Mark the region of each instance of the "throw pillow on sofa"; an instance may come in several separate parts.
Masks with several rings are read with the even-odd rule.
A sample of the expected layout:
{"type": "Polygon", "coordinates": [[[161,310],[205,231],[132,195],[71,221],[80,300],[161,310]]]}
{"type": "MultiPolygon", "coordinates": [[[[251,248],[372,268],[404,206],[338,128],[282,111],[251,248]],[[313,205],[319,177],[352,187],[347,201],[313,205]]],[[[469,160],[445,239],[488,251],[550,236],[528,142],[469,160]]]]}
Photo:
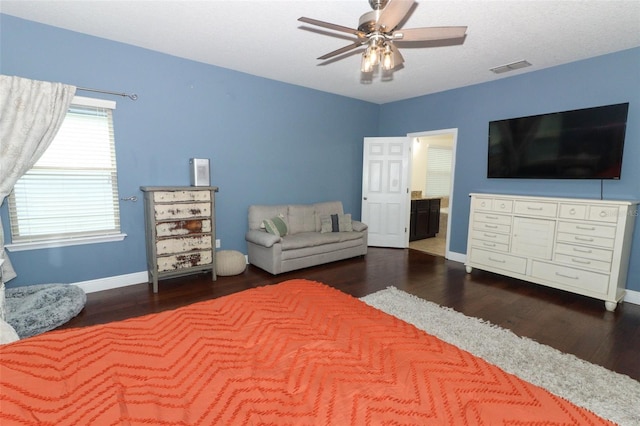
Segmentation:
{"type": "Polygon", "coordinates": [[[288,232],[288,228],[286,222],[280,217],[277,216],[270,219],[263,220],[262,224],[267,232],[277,236],[282,237],[286,236],[288,232]]]}
{"type": "Polygon", "coordinates": [[[323,215],[320,217],[321,223],[321,233],[336,232],[349,232],[353,231],[352,224],[351,214],[334,214],[330,215],[323,215]]]}

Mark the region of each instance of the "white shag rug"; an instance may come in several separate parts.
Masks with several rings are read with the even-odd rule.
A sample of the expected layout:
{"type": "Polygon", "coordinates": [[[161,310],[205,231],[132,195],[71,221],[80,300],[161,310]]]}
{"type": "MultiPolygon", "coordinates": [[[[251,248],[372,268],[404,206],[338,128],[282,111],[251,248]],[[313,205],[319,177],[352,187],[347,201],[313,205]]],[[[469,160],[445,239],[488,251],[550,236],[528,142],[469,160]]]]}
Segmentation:
{"type": "Polygon", "coordinates": [[[520,337],[510,331],[477,318],[470,317],[453,310],[419,298],[394,287],[390,287],[359,299],[370,305],[407,322],[426,332],[473,354],[527,381],[547,390],[622,426],[640,425],[640,382],[629,377],[611,371],[527,338],[520,337]]]}

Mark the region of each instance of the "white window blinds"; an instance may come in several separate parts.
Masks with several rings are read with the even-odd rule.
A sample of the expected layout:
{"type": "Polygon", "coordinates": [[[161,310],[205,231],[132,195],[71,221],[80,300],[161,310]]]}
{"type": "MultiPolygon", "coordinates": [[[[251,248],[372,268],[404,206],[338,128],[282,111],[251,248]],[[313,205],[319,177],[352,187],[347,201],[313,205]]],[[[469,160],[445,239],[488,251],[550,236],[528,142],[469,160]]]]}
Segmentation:
{"type": "Polygon", "coordinates": [[[12,243],[16,243],[71,239],[120,233],[120,226],[115,149],[112,114],[116,102],[76,97],[73,102],[57,135],[47,150],[34,166],[17,182],[9,199],[9,208],[12,237],[12,243]]]}
{"type": "Polygon", "coordinates": [[[438,197],[449,196],[450,192],[451,171],[452,157],[452,150],[447,147],[429,145],[427,153],[427,161],[426,196],[431,197],[438,197]]]}

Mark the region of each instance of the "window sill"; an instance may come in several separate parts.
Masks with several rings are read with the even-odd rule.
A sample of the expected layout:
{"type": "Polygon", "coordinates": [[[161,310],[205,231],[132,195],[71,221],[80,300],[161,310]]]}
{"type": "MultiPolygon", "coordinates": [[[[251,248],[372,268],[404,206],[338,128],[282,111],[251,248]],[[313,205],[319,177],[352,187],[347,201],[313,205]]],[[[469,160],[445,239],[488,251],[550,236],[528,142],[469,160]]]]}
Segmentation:
{"type": "Polygon", "coordinates": [[[54,240],[35,242],[30,242],[6,244],[4,247],[12,252],[52,248],[101,243],[108,242],[122,241],[128,235],[124,233],[118,234],[87,237],[68,239],[54,240]]]}

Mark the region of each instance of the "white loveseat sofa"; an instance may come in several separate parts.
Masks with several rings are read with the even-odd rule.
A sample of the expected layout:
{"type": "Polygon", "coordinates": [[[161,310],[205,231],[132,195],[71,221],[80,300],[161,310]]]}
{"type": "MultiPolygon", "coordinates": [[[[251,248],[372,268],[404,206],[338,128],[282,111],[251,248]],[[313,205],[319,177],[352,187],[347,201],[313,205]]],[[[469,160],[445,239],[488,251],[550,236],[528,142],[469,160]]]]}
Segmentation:
{"type": "Polygon", "coordinates": [[[253,205],[249,207],[248,216],[249,229],[245,238],[247,242],[249,263],[275,275],[285,272],[358,256],[367,255],[367,225],[355,220],[351,220],[350,215],[345,215],[341,201],[326,202],[304,205],[253,205]],[[280,217],[286,225],[285,236],[268,233],[264,226],[265,221],[280,217]],[[340,218],[340,225],[347,229],[336,230],[336,218],[340,218]],[[351,227],[347,226],[349,220],[351,227]]]}

